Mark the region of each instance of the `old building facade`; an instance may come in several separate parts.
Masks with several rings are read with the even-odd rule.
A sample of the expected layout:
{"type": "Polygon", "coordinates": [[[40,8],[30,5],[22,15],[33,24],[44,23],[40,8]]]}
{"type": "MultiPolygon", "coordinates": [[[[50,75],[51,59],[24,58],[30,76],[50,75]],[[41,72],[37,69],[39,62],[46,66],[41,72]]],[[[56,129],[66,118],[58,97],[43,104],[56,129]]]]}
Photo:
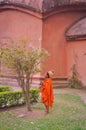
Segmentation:
{"type": "Polygon", "coordinates": [[[9,38],[15,39],[19,39],[23,37],[29,40],[29,43],[40,47],[40,48],[44,48],[48,50],[50,54],[50,57],[46,60],[42,70],[42,76],[47,71],[52,69],[55,73],[54,78],[54,80],[57,84],[57,80],[59,79],[63,80],[68,78],[71,74],[71,68],[75,63],[78,72],[82,81],[85,86],[86,84],[86,68],[85,70],[86,62],[86,1],[84,0],[32,0],[0,0],[0,39],[9,38]]]}

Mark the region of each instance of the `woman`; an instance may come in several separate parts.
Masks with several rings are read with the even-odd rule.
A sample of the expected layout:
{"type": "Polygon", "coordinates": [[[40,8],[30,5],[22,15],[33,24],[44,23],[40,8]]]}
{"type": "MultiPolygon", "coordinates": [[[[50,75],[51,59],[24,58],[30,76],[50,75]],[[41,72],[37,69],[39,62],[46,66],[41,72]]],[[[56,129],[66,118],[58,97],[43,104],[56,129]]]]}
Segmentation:
{"type": "Polygon", "coordinates": [[[44,104],[46,109],[46,113],[49,113],[49,107],[51,107],[52,108],[54,97],[52,83],[52,79],[51,78],[54,72],[52,71],[50,71],[46,73],[46,76],[42,85],[41,90],[41,97],[42,101],[44,104]]]}

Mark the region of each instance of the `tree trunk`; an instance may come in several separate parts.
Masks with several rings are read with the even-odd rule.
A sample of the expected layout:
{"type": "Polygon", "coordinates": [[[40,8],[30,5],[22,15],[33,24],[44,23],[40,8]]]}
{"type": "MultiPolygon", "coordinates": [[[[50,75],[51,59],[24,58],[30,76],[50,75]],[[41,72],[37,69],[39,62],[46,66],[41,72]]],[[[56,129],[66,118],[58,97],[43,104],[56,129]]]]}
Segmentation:
{"type": "Polygon", "coordinates": [[[20,85],[22,89],[25,100],[25,104],[26,104],[27,111],[31,111],[30,96],[29,87],[29,82],[25,82],[23,78],[22,80],[21,77],[19,83],[20,81],[20,85]]]}
{"type": "Polygon", "coordinates": [[[26,82],[25,87],[25,99],[27,110],[28,111],[32,111],[31,108],[30,97],[29,84],[30,83],[26,82]]]}

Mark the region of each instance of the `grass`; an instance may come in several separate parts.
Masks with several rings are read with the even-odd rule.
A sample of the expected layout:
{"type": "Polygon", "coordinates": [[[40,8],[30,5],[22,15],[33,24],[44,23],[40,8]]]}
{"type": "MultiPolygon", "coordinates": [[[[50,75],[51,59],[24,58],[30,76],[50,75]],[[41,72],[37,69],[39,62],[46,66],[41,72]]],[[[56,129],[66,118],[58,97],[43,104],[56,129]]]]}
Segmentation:
{"type": "MultiPolygon", "coordinates": [[[[29,117],[27,118],[19,118],[15,116],[14,116],[9,112],[0,113],[0,130],[86,130],[86,106],[80,98],[79,96],[72,94],[59,94],[55,95],[55,100],[53,106],[53,108],[48,115],[43,117],[40,119],[29,119],[29,117]]],[[[45,108],[44,107],[43,104],[39,103],[33,106],[33,108],[38,110],[41,111],[45,108]]]]}

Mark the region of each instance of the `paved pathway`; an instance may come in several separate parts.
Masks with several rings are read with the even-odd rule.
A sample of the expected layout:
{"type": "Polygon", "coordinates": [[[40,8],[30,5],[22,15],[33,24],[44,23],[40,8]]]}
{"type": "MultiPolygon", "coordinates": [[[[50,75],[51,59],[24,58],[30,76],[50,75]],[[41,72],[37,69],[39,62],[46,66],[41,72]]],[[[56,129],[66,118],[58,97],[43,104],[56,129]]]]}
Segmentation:
{"type": "Polygon", "coordinates": [[[86,105],[86,89],[77,89],[65,88],[60,88],[62,89],[58,88],[56,89],[54,89],[54,93],[71,93],[79,95],[86,105]]]}

